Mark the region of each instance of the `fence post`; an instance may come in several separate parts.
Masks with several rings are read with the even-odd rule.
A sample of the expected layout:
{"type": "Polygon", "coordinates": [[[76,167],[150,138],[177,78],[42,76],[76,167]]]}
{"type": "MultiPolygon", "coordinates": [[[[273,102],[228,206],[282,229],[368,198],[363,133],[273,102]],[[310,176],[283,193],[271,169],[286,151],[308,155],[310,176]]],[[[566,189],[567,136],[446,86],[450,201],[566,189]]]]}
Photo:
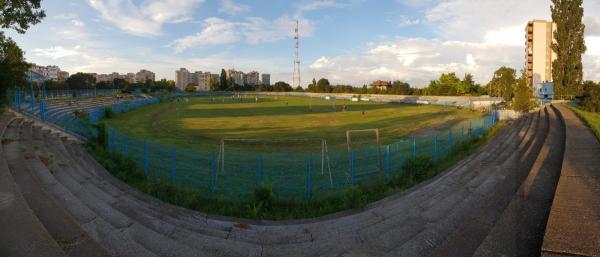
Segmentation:
{"type": "Polygon", "coordinates": [[[353,189],[355,185],[355,150],[352,150],[351,155],[351,160],[350,165],[351,163],[351,182],[353,189]]]}
{"type": "Polygon", "coordinates": [[[471,137],[472,135],[472,128],[473,130],[472,126],[472,122],[470,119],[469,124],[468,136],[471,137]]]}
{"type": "Polygon", "coordinates": [[[313,154],[309,155],[307,163],[307,189],[306,196],[307,194],[307,199],[311,199],[312,195],[312,155],[313,154]]]}
{"type": "Polygon", "coordinates": [[[128,140],[127,136],[123,135],[122,134],[123,141],[122,139],[123,143],[123,154],[124,156],[128,156],[128,140]]]}
{"type": "Polygon", "coordinates": [[[416,139],[413,135],[412,140],[412,145],[413,159],[416,159],[417,155],[416,146],[416,139]]]}
{"type": "Polygon", "coordinates": [[[258,156],[256,162],[256,184],[259,185],[261,183],[262,179],[262,156],[258,156]]]}
{"type": "Polygon", "coordinates": [[[213,153],[211,162],[212,166],[211,183],[211,192],[214,196],[216,184],[216,154],[213,153]]]}
{"type": "Polygon", "coordinates": [[[433,143],[434,147],[433,152],[433,157],[434,161],[437,161],[438,159],[438,148],[437,139],[437,135],[436,133],[433,137],[433,143]]]}
{"type": "Polygon", "coordinates": [[[176,181],[175,176],[175,150],[173,146],[171,149],[171,175],[172,185],[175,185],[176,181]]]}
{"type": "Polygon", "coordinates": [[[388,178],[390,177],[391,169],[391,160],[390,145],[387,145],[386,148],[386,177],[388,178]]]}
{"type": "Polygon", "coordinates": [[[144,141],[144,154],[143,158],[144,166],[144,176],[148,177],[148,150],[147,143],[148,142],[144,141]]]}
{"type": "Polygon", "coordinates": [[[448,154],[450,153],[453,148],[453,133],[451,128],[448,130],[449,134],[449,145],[448,154]]]}

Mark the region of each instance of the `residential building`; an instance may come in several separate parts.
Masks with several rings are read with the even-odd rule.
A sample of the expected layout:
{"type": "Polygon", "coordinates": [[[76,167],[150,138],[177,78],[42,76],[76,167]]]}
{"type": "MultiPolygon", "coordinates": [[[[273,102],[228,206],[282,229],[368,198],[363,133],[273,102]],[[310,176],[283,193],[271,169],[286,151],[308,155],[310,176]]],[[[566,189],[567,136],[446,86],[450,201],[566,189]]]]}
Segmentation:
{"type": "Polygon", "coordinates": [[[58,81],[66,81],[69,77],[69,73],[65,71],[59,71],[58,76],[58,81]]]}
{"type": "Polygon", "coordinates": [[[120,74],[117,72],[112,72],[114,73],[106,74],[97,74],[93,73],[96,79],[96,83],[104,82],[108,82],[111,83],[116,79],[122,79],[128,82],[129,83],[135,83],[137,82],[136,78],[136,74],[132,73],[120,74]]]}
{"type": "Polygon", "coordinates": [[[152,72],[144,69],[143,69],[136,73],[135,77],[135,81],[138,83],[143,83],[147,81],[148,80],[155,81],[155,73],[152,72]]]}
{"type": "Polygon", "coordinates": [[[556,30],[556,24],[550,21],[540,20],[533,20],[528,22],[525,35],[526,42],[525,57],[528,85],[534,87],[538,84],[552,81],[552,62],[557,58],[556,54],[552,49],[552,45],[554,41],[554,34],[556,30]]]}
{"type": "Polygon", "coordinates": [[[244,73],[240,71],[237,71],[233,69],[228,69],[226,72],[228,78],[233,78],[235,84],[240,85],[244,85],[245,81],[244,80],[244,73]]]}
{"type": "Polygon", "coordinates": [[[180,90],[185,90],[186,86],[191,83],[193,83],[193,74],[189,72],[186,68],[180,68],[180,69],[176,71],[176,87],[180,90]]]}
{"type": "Polygon", "coordinates": [[[60,68],[57,66],[46,66],[45,73],[43,73],[44,76],[47,80],[58,81],[58,73],[60,72],[60,68]]]}
{"type": "Polygon", "coordinates": [[[254,86],[258,85],[260,81],[259,77],[259,73],[256,71],[252,71],[246,74],[246,79],[245,81],[247,85],[254,86]]]}
{"type": "Polygon", "coordinates": [[[193,78],[192,83],[196,85],[196,91],[208,91],[209,87],[208,83],[211,77],[211,73],[209,72],[207,72],[197,71],[193,73],[193,78]]]}
{"type": "Polygon", "coordinates": [[[372,83],[371,86],[372,87],[379,90],[383,91],[387,91],[388,89],[392,87],[392,83],[389,81],[385,81],[377,80],[372,83]]]}
{"type": "Polygon", "coordinates": [[[267,74],[263,73],[261,79],[261,81],[263,85],[269,86],[271,85],[270,78],[270,74],[267,74]]]}
{"type": "Polygon", "coordinates": [[[68,76],[68,72],[66,77],[61,77],[65,79],[63,79],[59,76],[61,72],[61,71],[59,67],[54,65],[44,66],[39,66],[35,64],[32,64],[29,69],[30,71],[34,72],[43,76],[44,80],[61,81],[65,81],[68,76]]]}

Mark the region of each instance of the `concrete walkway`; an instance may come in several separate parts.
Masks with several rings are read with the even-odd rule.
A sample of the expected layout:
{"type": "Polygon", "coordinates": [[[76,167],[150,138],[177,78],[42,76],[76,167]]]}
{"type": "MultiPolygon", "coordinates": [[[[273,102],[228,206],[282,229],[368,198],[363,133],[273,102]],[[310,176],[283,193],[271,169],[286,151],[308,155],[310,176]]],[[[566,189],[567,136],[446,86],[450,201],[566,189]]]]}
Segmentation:
{"type": "Polygon", "coordinates": [[[559,180],[546,229],[542,251],[544,256],[600,256],[600,143],[593,133],[568,107],[559,104],[558,108],[564,118],[566,126],[566,144],[562,166],[562,173],[559,180]]]}

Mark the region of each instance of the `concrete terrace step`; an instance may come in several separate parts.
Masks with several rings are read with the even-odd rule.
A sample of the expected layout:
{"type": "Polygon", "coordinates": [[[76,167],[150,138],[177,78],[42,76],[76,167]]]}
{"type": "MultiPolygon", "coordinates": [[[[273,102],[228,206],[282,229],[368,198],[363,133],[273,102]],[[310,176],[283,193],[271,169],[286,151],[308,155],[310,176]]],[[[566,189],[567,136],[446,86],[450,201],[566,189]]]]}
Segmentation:
{"type": "Polygon", "coordinates": [[[534,256],[539,254],[550,206],[560,172],[564,147],[564,123],[552,106],[549,110],[550,124],[548,138],[544,144],[528,176],[524,181],[497,223],[477,250],[474,255],[481,256],[501,255],[506,256],[534,256]]]}
{"type": "Polygon", "coordinates": [[[35,159],[34,154],[25,147],[26,143],[23,139],[27,137],[27,129],[22,129],[32,125],[27,122],[24,123],[18,120],[19,126],[16,128],[8,128],[18,130],[19,140],[7,145],[5,149],[5,157],[8,163],[10,171],[15,179],[15,181],[19,186],[27,203],[55,241],[59,244],[67,255],[76,256],[106,256],[105,251],[101,248],[92,240],[87,235],[78,225],[74,220],[61,206],[57,204],[52,196],[42,188],[40,182],[27,163],[35,159]]]}
{"type": "MultiPolygon", "coordinates": [[[[137,204],[134,202],[120,204],[121,200],[119,196],[113,196],[103,191],[94,184],[92,179],[82,177],[81,174],[77,174],[76,170],[82,170],[75,162],[70,162],[63,170],[78,183],[82,185],[81,190],[88,191],[90,196],[97,196],[97,199],[87,199],[87,201],[97,201],[102,202],[97,204],[102,204],[104,210],[109,209],[112,211],[100,215],[114,222],[127,221],[132,223],[127,226],[135,241],[147,248],[160,255],[174,254],[176,256],[213,256],[221,252],[232,253],[232,250],[227,250],[227,246],[232,249],[231,243],[235,245],[235,242],[228,242],[222,239],[208,237],[191,233],[181,229],[174,230],[173,226],[164,222],[160,219],[150,217],[143,212],[137,210],[137,204]],[[178,239],[187,239],[179,242],[168,236],[178,239]],[[187,247],[192,247],[197,250],[192,250],[187,247]],[[222,245],[216,249],[215,245],[222,245]],[[196,242],[190,241],[193,239],[197,240],[196,242]],[[115,207],[120,205],[121,209],[115,207]],[[68,169],[69,165],[72,169],[68,169]]],[[[74,159],[63,156],[67,151],[61,148],[60,138],[54,137],[50,137],[49,143],[54,146],[54,151],[62,155],[61,158],[74,159]]],[[[238,251],[238,257],[241,253],[248,254],[248,246],[246,245],[243,251],[238,251]]],[[[74,184],[66,178],[62,178],[64,183],[74,184]]]]}
{"type": "MultiPolygon", "coordinates": [[[[0,149],[0,183],[0,229],[0,256],[14,257],[33,256],[64,256],[66,255],[59,246],[52,238],[46,229],[29,207],[14,179],[11,174],[2,149],[6,143],[3,140],[3,145],[0,149]]],[[[4,132],[13,116],[3,115],[0,119],[1,135],[3,139],[8,139],[17,140],[4,132]]]]}
{"type": "MultiPolygon", "coordinates": [[[[539,137],[525,137],[529,141],[516,151],[504,151],[510,153],[508,156],[499,158],[492,162],[490,167],[482,169],[486,175],[484,180],[475,181],[467,192],[459,196],[455,203],[451,203],[443,202],[453,206],[450,212],[445,210],[437,211],[437,205],[431,210],[436,210],[438,214],[435,218],[425,222],[423,228],[404,243],[396,247],[386,255],[393,256],[426,256],[435,253],[436,248],[443,246],[445,241],[450,240],[455,236],[461,236],[459,233],[466,223],[474,221],[472,216],[479,214],[477,218],[481,221],[488,219],[494,219],[494,212],[488,209],[496,206],[493,201],[502,201],[510,191],[512,179],[516,176],[519,162],[517,161],[524,151],[533,145],[539,137]]],[[[537,126],[544,126],[544,122],[539,122],[537,126]]],[[[530,130],[536,127],[530,127],[530,130]]]]}

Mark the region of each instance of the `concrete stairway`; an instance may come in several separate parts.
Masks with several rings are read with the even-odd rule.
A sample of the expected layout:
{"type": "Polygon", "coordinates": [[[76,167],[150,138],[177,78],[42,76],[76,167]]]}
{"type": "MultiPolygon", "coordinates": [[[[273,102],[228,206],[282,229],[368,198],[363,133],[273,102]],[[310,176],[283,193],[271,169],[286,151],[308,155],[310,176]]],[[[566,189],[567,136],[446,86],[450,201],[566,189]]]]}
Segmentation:
{"type": "Polygon", "coordinates": [[[90,156],[81,145],[20,119],[12,120],[5,133],[19,140],[4,146],[3,159],[8,161],[10,174],[28,177],[15,178],[12,183],[28,190],[33,197],[23,197],[34,213],[33,217],[46,228],[45,240],[60,242],[57,238],[79,239],[78,249],[59,244],[59,250],[74,256],[89,256],[92,249],[97,255],[132,256],[474,256],[526,256],[539,255],[547,220],[560,173],[565,142],[565,129],[560,113],[553,107],[548,107],[502,128],[497,135],[471,156],[433,179],[407,191],[372,204],[360,211],[349,211],[315,219],[294,221],[253,221],[216,217],[170,205],[136,191],[113,177],[90,156]],[[65,229],[59,232],[48,223],[45,212],[54,214],[65,229]],[[35,183],[38,187],[37,191],[26,185],[35,183]]]}

